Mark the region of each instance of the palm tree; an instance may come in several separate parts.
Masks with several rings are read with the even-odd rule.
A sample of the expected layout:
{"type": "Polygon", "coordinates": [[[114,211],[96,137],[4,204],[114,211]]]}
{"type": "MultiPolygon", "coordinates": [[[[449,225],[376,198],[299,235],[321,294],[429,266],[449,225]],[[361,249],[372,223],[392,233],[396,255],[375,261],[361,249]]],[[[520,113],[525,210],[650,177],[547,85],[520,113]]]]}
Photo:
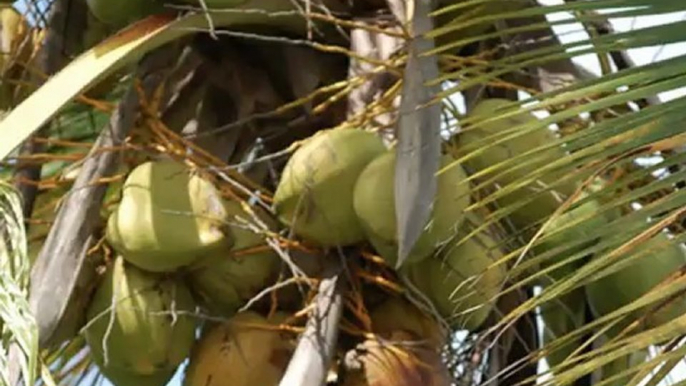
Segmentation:
{"type": "Polygon", "coordinates": [[[626,54],[628,49],[686,41],[683,21],[624,32],[613,31],[612,20],[685,11],[683,0],[567,0],[544,6],[533,0],[364,0],[127,1],[28,0],[20,12],[7,3],[2,10],[0,183],[0,329],[0,379],[6,384],[80,385],[106,378],[116,385],[166,385],[175,373],[187,385],[259,384],[302,385],[659,385],[669,380],[683,355],[684,316],[683,145],[684,97],[661,102],[656,95],[684,87],[686,57],[680,56],[637,67],[626,54]],[[583,25],[588,38],[572,43],[560,43],[553,26],[583,25]],[[571,60],[586,53],[596,56],[603,73],[598,77],[571,60]],[[565,11],[570,18],[552,22],[548,15],[565,11]]]}

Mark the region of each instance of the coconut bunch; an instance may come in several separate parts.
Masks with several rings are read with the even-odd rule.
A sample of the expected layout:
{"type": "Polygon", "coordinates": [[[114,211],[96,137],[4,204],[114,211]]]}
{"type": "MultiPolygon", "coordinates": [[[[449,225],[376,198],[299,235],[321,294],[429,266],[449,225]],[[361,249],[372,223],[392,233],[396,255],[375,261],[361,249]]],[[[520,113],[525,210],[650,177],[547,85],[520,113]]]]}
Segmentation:
{"type": "MultiPolygon", "coordinates": [[[[394,267],[398,251],[397,230],[393,186],[396,150],[387,148],[377,134],[357,129],[334,129],[320,132],[306,142],[294,153],[285,166],[274,196],[274,207],[280,221],[305,242],[325,248],[358,245],[370,245],[384,260],[388,266],[394,267]]],[[[441,165],[447,170],[437,176],[438,188],[431,215],[422,234],[410,254],[407,265],[398,273],[409,277],[414,286],[430,300],[452,327],[476,330],[484,322],[495,305],[495,296],[503,286],[506,271],[496,263],[503,254],[497,240],[487,232],[481,232],[474,238],[464,236],[465,211],[470,202],[470,189],[465,170],[448,154],[441,156],[441,165]]],[[[471,216],[478,223],[479,217],[471,216]]]]}
{"type": "Polygon", "coordinates": [[[150,385],[165,385],[181,363],[188,358],[196,341],[196,330],[201,324],[200,313],[231,318],[244,303],[275,280],[279,259],[266,245],[265,238],[253,224],[258,223],[268,230],[276,224],[264,213],[222,196],[212,181],[181,162],[169,159],[146,161],[133,168],[120,187],[120,199],[109,215],[105,232],[107,242],[117,256],[107,268],[88,308],[85,334],[93,359],[104,375],[117,386],[150,385]]]}

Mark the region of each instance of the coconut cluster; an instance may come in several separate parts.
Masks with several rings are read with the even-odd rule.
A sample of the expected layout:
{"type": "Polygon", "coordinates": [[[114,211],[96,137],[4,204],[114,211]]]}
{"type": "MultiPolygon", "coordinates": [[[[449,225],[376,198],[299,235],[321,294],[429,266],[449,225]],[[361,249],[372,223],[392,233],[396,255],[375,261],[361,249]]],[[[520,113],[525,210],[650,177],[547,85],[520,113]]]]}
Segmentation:
{"type": "MultiPolygon", "coordinates": [[[[249,301],[276,282],[282,262],[273,248],[274,236],[293,237],[308,250],[324,251],[338,249],[372,251],[390,268],[397,266],[398,246],[394,191],[396,152],[374,132],[357,129],[322,130],[302,143],[284,166],[274,192],[271,211],[225,197],[209,177],[183,163],[167,159],[148,161],[133,168],[121,186],[121,198],[107,219],[106,238],[116,257],[107,269],[88,310],[87,342],[102,373],[118,386],[164,385],[185,359],[191,358],[184,382],[188,386],[221,384],[227,378],[237,385],[277,385],[293,352],[293,340],[278,327],[286,318],[286,313],[237,312],[249,301]],[[221,323],[201,323],[196,316],[201,312],[226,319],[221,323]]],[[[533,234],[547,221],[530,253],[538,260],[535,270],[561,265],[546,278],[554,281],[576,269],[584,260],[561,264],[594,243],[595,231],[620,215],[612,211],[601,215],[604,180],[600,178],[574,195],[573,204],[549,221],[578,184],[561,184],[547,175],[537,176],[537,158],[487,180],[490,190],[501,193],[511,182],[530,179],[532,183],[499,195],[485,213],[471,210],[476,185],[484,172],[537,146],[554,155],[564,156],[555,134],[526,112],[515,111],[499,121],[465,127],[454,139],[456,148],[441,154],[436,193],[428,219],[406,262],[394,273],[426,302],[427,309],[388,294],[371,310],[371,327],[377,339],[367,335],[356,350],[358,354],[341,385],[405,384],[428,379],[432,385],[445,385],[447,375],[440,371],[425,375],[421,362],[442,370],[440,353],[448,336],[440,326],[476,332],[498,317],[495,307],[509,274],[504,238],[512,236],[502,224],[487,223],[484,215],[534,196],[530,202],[509,211],[502,219],[533,234]],[[419,340],[425,342],[414,349],[389,348],[381,342],[419,340]],[[510,135],[510,128],[523,126],[522,134],[510,135]]],[[[596,315],[606,315],[641,296],[686,262],[683,249],[662,247],[661,235],[645,248],[659,250],[646,259],[636,258],[624,268],[541,308],[547,327],[543,339],[545,344],[581,326],[587,302],[596,315]],[[660,271],[648,277],[640,275],[658,258],[660,271]],[[636,284],[630,288],[620,285],[628,280],[636,284]]],[[[679,300],[646,318],[646,327],[655,326],[684,313],[686,304],[679,300]]],[[[489,99],[476,106],[471,115],[482,116],[505,105],[507,101],[489,99]]],[[[572,341],[548,355],[551,364],[560,363],[579,345],[572,341]]],[[[275,291],[280,306],[289,302],[287,291],[275,291]]]]}
{"type": "MultiPolygon", "coordinates": [[[[397,259],[398,247],[394,192],[394,180],[396,153],[394,149],[387,149],[375,133],[353,129],[335,129],[321,132],[307,142],[295,152],[285,167],[274,197],[274,206],[282,222],[301,238],[323,247],[336,247],[367,243],[384,259],[389,266],[394,267],[397,259]]],[[[434,303],[440,314],[456,328],[477,329],[493,309],[495,296],[502,287],[506,271],[495,262],[502,256],[498,243],[485,233],[461,243],[461,234],[466,210],[471,202],[468,175],[451,155],[441,155],[441,172],[437,177],[437,193],[433,203],[431,215],[410,254],[402,274],[408,274],[413,283],[434,303]],[[472,282],[462,291],[454,292],[455,288],[463,286],[468,282],[472,282]]]]}
{"type": "MultiPolygon", "coordinates": [[[[120,188],[120,200],[109,215],[105,232],[107,242],[117,256],[107,268],[88,308],[85,335],[93,357],[102,372],[115,386],[165,385],[177,370],[182,362],[192,356],[192,348],[201,345],[197,350],[216,350],[215,338],[209,338],[211,343],[197,343],[197,329],[207,331],[215,325],[203,323],[200,314],[226,318],[230,324],[247,318],[257,319],[258,314],[236,313],[240,307],[275,280],[279,267],[279,258],[267,245],[264,233],[276,229],[276,223],[262,210],[222,196],[212,181],[181,162],[168,159],[146,161],[133,168],[120,188]]],[[[207,375],[204,371],[220,371],[201,367],[198,377],[207,375]]],[[[263,350],[273,350],[265,343],[263,350]]],[[[239,329],[237,335],[245,334],[239,329]]]]}

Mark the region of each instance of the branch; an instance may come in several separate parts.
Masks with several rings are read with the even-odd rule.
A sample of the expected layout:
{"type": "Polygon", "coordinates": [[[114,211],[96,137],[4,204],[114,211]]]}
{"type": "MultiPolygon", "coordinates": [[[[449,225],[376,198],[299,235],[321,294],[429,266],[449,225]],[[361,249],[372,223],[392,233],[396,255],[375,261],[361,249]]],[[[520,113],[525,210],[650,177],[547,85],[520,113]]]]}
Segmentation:
{"type": "Polygon", "coordinates": [[[280,386],[320,386],[324,384],[335,352],[338,335],[338,327],[343,308],[342,293],[341,264],[337,261],[331,261],[318,288],[318,293],[315,299],[315,306],[308,320],[305,330],[302,335],[284,376],[280,382],[280,386]]]}

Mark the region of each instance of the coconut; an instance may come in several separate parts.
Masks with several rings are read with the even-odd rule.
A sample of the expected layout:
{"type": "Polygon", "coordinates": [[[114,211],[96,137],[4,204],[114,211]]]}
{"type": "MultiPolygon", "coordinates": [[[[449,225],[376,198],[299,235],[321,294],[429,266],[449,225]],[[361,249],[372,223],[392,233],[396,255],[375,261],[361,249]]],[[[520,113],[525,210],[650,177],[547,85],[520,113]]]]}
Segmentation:
{"type": "MultiPolygon", "coordinates": [[[[475,19],[515,11],[524,7],[526,2],[507,0],[491,0],[486,2],[457,9],[442,13],[435,17],[436,28],[446,28],[451,30],[435,37],[437,48],[452,44],[464,39],[476,38],[485,34],[494,26],[495,20],[487,21],[463,27],[464,24],[475,19]]],[[[439,0],[437,9],[445,8],[455,4],[464,3],[466,0],[439,0]]],[[[464,45],[460,44],[458,48],[464,45]]],[[[452,49],[449,51],[456,51],[452,49]]]]}
{"type": "MultiPolygon", "coordinates": [[[[354,210],[367,237],[377,251],[391,266],[395,266],[397,255],[397,227],[395,211],[394,186],[395,165],[396,155],[395,151],[389,151],[369,164],[359,177],[354,189],[354,210]]],[[[437,176],[437,190],[431,216],[427,226],[409,254],[408,262],[415,263],[431,255],[438,246],[453,239],[464,217],[463,213],[470,201],[469,186],[466,182],[467,176],[460,165],[451,165],[453,159],[446,155],[441,158],[441,167],[451,166],[437,176]]]]}
{"type": "Polygon", "coordinates": [[[369,339],[360,344],[357,349],[347,356],[348,365],[353,365],[351,370],[346,372],[341,383],[344,386],[414,386],[418,385],[431,386],[446,386],[451,385],[449,372],[442,360],[440,351],[422,344],[405,331],[398,330],[391,333],[388,341],[381,341],[369,339]],[[393,342],[413,342],[408,344],[394,345],[393,342]]]}
{"type": "MultiPolygon", "coordinates": [[[[615,272],[590,283],[586,287],[587,297],[592,310],[597,317],[601,317],[633,302],[659,285],[669,277],[679,271],[686,262],[686,252],[681,244],[673,242],[665,233],[660,233],[627,255],[623,259],[635,258],[628,265],[615,272]]],[[[646,316],[641,327],[654,328],[686,313],[686,298],[680,296],[666,304],[662,304],[669,299],[662,299],[634,312],[632,318],[640,318],[646,316]]]]}
{"type": "Polygon", "coordinates": [[[106,235],[111,246],[133,264],[148,271],[157,272],[171,271],[193,263],[200,257],[219,250],[227,250],[232,243],[223,231],[226,212],[218,192],[211,182],[191,173],[183,164],[169,160],[145,162],[136,167],[128,176],[123,186],[121,202],[108,220],[106,235]]]}
{"type": "MultiPolygon", "coordinates": [[[[591,283],[586,286],[587,295],[592,309],[596,315],[601,316],[616,310],[634,301],[643,295],[652,290],[680,270],[686,262],[686,252],[682,244],[673,242],[665,233],[661,233],[639,246],[622,259],[636,258],[620,270],[591,283]],[[632,283],[628,287],[625,283],[632,283]]],[[[660,304],[668,299],[659,300],[643,309],[634,312],[634,318],[643,317],[649,312],[650,317],[644,320],[644,327],[651,328],[665,323],[686,312],[686,299],[680,297],[665,305],[660,304]],[[660,306],[658,310],[650,309],[660,306]]]]}
{"type": "MultiPolygon", "coordinates": [[[[517,126],[534,123],[537,119],[533,114],[523,112],[503,119],[481,123],[458,134],[461,157],[477,150],[480,152],[464,162],[474,173],[483,170],[522,154],[538,147],[547,145],[558,139],[552,131],[543,127],[492,146],[490,143],[499,138],[492,137],[500,132],[517,126]]],[[[509,217],[515,227],[519,229],[524,229],[550,216],[568,195],[575,191],[573,184],[556,185],[553,189],[543,189],[556,181],[556,176],[544,176],[544,177],[501,197],[497,201],[500,206],[504,207],[519,203],[536,193],[536,198],[523,206],[516,209],[509,217]]],[[[498,176],[493,180],[502,187],[526,177],[544,165],[543,163],[562,158],[565,154],[561,147],[553,147],[538,151],[533,156],[539,161],[515,170],[506,169],[507,174],[498,176]]],[[[495,111],[511,104],[509,100],[493,98],[484,100],[477,104],[471,112],[469,116],[492,117],[495,111]]],[[[494,175],[488,175],[484,178],[491,179],[494,175]]],[[[494,173],[502,173],[503,168],[494,173]]],[[[507,133],[508,137],[514,133],[507,133]]]]}
{"type": "Polygon", "coordinates": [[[362,130],[348,129],[333,129],[317,133],[303,144],[293,155],[285,167],[281,179],[274,196],[274,204],[280,220],[291,227],[297,235],[324,246],[336,246],[353,244],[364,240],[364,232],[353,210],[353,190],[358,177],[366,165],[385,151],[385,147],[382,141],[376,134],[362,130]]]}
{"type": "MultiPolygon", "coordinates": [[[[233,8],[241,5],[247,2],[244,0],[204,0],[205,4],[204,5],[209,9],[233,8]]],[[[182,3],[194,5],[198,7],[202,6],[200,0],[177,0],[177,3],[182,3]]]]}
{"type": "Polygon", "coordinates": [[[273,319],[268,320],[256,313],[249,311],[238,314],[223,324],[214,326],[206,332],[194,349],[184,379],[184,386],[224,386],[230,381],[231,386],[278,386],[288,364],[293,348],[286,336],[276,329],[275,324],[285,319],[285,315],[277,314],[273,319]]]}
{"type": "Polygon", "coordinates": [[[388,339],[393,332],[398,331],[402,331],[412,334],[416,339],[427,340],[432,347],[439,348],[445,343],[445,337],[436,321],[431,318],[409,302],[401,298],[391,298],[374,309],[370,316],[372,321],[373,331],[383,337],[388,339]]]}
{"type": "Polygon", "coordinates": [[[157,0],[126,0],[122,1],[100,0],[87,0],[88,6],[93,15],[103,22],[119,28],[142,19],[148,16],[164,11],[164,2],[157,0]]]}
{"type": "MultiPolygon", "coordinates": [[[[200,295],[208,309],[216,313],[227,316],[232,315],[242,303],[254,296],[268,284],[269,280],[274,278],[278,270],[280,261],[278,256],[272,249],[267,246],[265,236],[246,228],[245,222],[254,223],[253,219],[244,211],[239,203],[235,201],[226,201],[225,205],[228,215],[229,227],[234,243],[231,251],[221,253],[203,260],[201,266],[191,272],[190,278],[193,290],[200,295]],[[267,250],[240,254],[256,247],[267,247],[267,250]]],[[[266,214],[257,207],[251,208],[259,217],[260,221],[265,222],[272,230],[277,226],[266,214]]]]}
{"type": "Polygon", "coordinates": [[[195,337],[196,321],[191,314],[195,307],[189,290],[181,283],[163,277],[157,274],[145,272],[125,262],[122,258],[118,257],[106,273],[103,281],[99,286],[87,311],[88,324],[85,333],[86,340],[96,363],[113,371],[133,372],[139,375],[155,375],[161,372],[172,371],[188,356],[195,337]]]}
{"type": "Polygon", "coordinates": [[[33,50],[32,34],[30,32],[30,27],[26,19],[22,14],[12,7],[2,7],[0,10],[0,75],[4,78],[0,90],[0,110],[8,109],[14,106],[18,101],[15,95],[17,88],[16,82],[24,71],[33,50]]]}
{"type": "Polygon", "coordinates": [[[99,367],[100,372],[115,386],[165,386],[175,374],[175,370],[165,370],[149,375],[142,375],[132,372],[119,369],[115,369],[113,370],[103,366],[104,367],[99,367]]]}
{"type": "Polygon", "coordinates": [[[633,352],[630,354],[616,359],[602,366],[597,374],[601,379],[592,382],[592,384],[599,384],[616,376],[616,378],[609,382],[603,384],[609,386],[626,386],[641,369],[637,367],[646,362],[649,356],[648,350],[639,350],[633,352]]]}
{"type": "Polygon", "coordinates": [[[504,281],[506,272],[502,264],[490,266],[503,256],[495,241],[485,233],[481,233],[449,248],[439,256],[424,261],[409,267],[409,279],[431,300],[438,311],[454,327],[474,331],[482,325],[495,305],[493,298],[500,292],[504,281]]]}
{"type": "MultiPolygon", "coordinates": [[[[597,231],[621,215],[618,208],[603,209],[603,201],[599,198],[587,199],[591,194],[599,192],[605,183],[602,179],[597,179],[594,183],[588,186],[579,196],[575,204],[584,200],[582,204],[574,207],[553,219],[544,231],[539,242],[535,244],[532,250],[535,254],[551,253],[541,264],[541,269],[563,261],[568,257],[580,252],[592,246],[597,240],[597,231]]],[[[559,278],[579,267],[583,264],[582,260],[578,259],[552,272],[553,278],[559,278]]]]}
{"type": "Polygon", "coordinates": [[[571,355],[576,348],[583,342],[583,337],[572,339],[553,349],[545,346],[552,343],[556,345],[560,344],[556,340],[582,327],[585,321],[585,294],[583,290],[577,290],[545,303],[541,305],[541,316],[544,322],[542,341],[543,348],[552,350],[546,356],[548,364],[552,368],[558,365],[571,355]]]}

